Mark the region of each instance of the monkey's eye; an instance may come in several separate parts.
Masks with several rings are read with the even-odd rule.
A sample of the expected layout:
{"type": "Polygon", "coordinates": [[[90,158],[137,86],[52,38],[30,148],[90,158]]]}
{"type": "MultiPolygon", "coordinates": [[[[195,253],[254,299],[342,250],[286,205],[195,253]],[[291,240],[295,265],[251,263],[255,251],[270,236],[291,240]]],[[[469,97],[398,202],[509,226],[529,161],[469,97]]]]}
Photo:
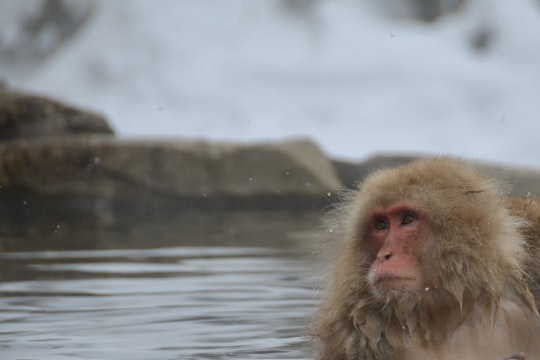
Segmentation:
{"type": "Polygon", "coordinates": [[[407,213],[403,216],[401,224],[403,225],[407,225],[413,223],[416,219],[416,214],[412,213],[407,213]]]}
{"type": "Polygon", "coordinates": [[[377,230],[383,230],[387,229],[388,225],[385,219],[375,219],[374,224],[374,228],[377,230]]]}

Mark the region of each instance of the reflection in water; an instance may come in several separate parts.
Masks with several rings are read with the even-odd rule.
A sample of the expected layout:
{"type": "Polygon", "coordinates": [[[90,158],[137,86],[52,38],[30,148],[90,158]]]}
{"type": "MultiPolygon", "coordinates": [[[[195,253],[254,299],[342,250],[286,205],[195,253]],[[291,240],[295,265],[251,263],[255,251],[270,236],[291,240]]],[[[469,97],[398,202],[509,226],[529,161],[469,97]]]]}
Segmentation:
{"type": "MultiPolygon", "coordinates": [[[[143,249],[16,252],[0,254],[2,266],[0,289],[0,355],[6,359],[275,359],[309,359],[306,331],[317,297],[314,285],[319,263],[311,251],[318,247],[307,234],[273,231],[283,237],[272,242],[272,232],[266,231],[265,240],[254,239],[255,246],[246,246],[246,239],[221,238],[218,245],[212,240],[209,244],[189,245],[143,249]]],[[[317,229],[314,221],[309,227],[317,229]]]]}

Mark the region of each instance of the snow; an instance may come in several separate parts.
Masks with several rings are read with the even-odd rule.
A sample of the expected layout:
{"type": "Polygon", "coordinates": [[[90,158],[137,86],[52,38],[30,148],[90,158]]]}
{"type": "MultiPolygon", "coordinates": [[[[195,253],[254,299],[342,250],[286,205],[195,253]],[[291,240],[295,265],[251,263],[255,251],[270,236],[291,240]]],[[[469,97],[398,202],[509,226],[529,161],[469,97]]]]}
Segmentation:
{"type": "Polygon", "coordinates": [[[215,0],[96,1],[97,11],[89,24],[55,55],[26,73],[6,72],[0,63],[0,74],[13,86],[51,96],[104,113],[122,138],[141,137],[153,138],[190,137],[217,140],[254,141],[306,136],[312,138],[331,156],[357,160],[376,153],[412,153],[452,155],[481,160],[540,168],[540,6],[535,0],[468,0],[467,6],[430,24],[388,15],[368,1],[321,1],[303,15],[284,9],[283,1],[215,0]],[[472,36],[486,29],[493,37],[485,51],[475,50],[471,45],[472,36]]]}

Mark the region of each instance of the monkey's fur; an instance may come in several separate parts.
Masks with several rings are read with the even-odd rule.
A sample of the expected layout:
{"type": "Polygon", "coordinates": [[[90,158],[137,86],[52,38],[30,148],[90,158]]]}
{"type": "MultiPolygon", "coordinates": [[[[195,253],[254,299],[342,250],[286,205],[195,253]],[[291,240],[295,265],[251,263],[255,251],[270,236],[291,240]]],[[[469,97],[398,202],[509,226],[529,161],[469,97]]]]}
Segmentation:
{"type": "Polygon", "coordinates": [[[380,170],[368,177],[337,212],[332,230],[338,247],[324,286],[323,299],[314,319],[312,329],[317,346],[317,360],[484,359],[502,359],[520,351],[526,351],[528,360],[540,358],[540,322],[537,309],[540,297],[540,204],[532,199],[513,199],[508,197],[499,184],[464,162],[446,158],[424,159],[395,169],[380,170]],[[385,206],[404,199],[419,202],[427,208],[430,215],[431,236],[418,255],[418,261],[427,286],[425,291],[405,291],[398,298],[384,299],[375,295],[368,280],[368,272],[374,260],[366,248],[365,218],[374,206],[385,206]]]}

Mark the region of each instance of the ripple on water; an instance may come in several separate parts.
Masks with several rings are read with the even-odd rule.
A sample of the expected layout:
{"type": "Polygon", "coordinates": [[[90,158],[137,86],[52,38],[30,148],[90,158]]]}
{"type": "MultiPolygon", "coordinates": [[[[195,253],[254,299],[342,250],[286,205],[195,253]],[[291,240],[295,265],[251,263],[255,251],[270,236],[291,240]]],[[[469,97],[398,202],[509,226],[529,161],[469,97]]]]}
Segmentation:
{"type": "Polygon", "coordinates": [[[306,331],[315,302],[313,259],[281,250],[262,248],[238,247],[180,247],[162,249],[34,252],[0,254],[0,261],[9,264],[11,270],[25,275],[0,284],[0,350],[2,358],[51,359],[306,359],[306,331]]]}

